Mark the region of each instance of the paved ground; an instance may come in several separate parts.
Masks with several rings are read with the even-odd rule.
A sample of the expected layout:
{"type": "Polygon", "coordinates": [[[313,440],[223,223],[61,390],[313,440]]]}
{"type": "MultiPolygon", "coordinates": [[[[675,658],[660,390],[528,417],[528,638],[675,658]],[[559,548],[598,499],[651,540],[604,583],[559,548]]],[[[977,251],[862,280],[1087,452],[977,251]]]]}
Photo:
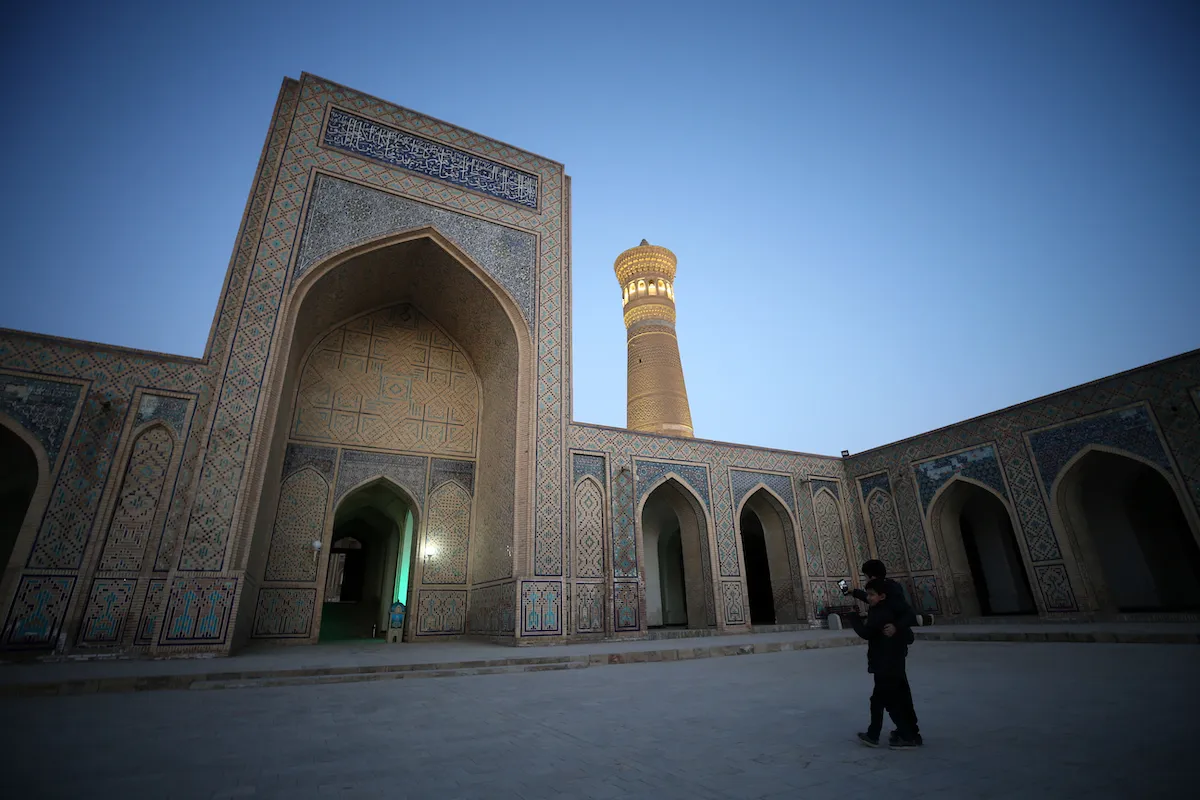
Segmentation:
{"type": "Polygon", "coordinates": [[[1152,798],[1182,789],[1184,768],[1191,772],[1200,648],[1175,645],[925,643],[914,648],[909,668],[927,747],[915,753],[865,749],[852,738],[865,724],[869,680],[861,647],[555,672],[287,688],[6,699],[0,707],[0,747],[6,763],[0,783],[10,797],[195,798],[258,797],[487,798],[860,798],[1152,798]]]}

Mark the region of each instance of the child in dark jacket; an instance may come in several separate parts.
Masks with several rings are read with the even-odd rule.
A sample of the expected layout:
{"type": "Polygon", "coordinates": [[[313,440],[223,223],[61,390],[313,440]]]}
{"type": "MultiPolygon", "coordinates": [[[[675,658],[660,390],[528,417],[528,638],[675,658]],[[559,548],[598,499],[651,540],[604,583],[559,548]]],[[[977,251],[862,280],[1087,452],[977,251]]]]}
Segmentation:
{"type": "Polygon", "coordinates": [[[887,601],[887,583],[881,579],[875,579],[867,583],[865,589],[866,599],[870,607],[865,620],[857,615],[851,615],[850,620],[855,632],[868,642],[868,672],[874,676],[874,690],[870,702],[871,721],[868,730],[857,735],[861,742],[869,746],[878,748],[884,710],[888,712],[897,728],[890,743],[891,749],[909,749],[919,746],[919,733],[906,673],[907,641],[901,629],[897,629],[894,636],[887,636],[883,630],[887,625],[896,623],[895,613],[887,601]]]}

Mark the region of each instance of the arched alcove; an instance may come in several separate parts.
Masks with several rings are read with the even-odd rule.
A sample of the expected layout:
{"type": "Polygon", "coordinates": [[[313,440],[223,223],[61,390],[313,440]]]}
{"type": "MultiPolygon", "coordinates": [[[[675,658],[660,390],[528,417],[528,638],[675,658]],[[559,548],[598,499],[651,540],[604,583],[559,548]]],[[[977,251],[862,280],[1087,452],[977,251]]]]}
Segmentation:
{"type": "Polygon", "coordinates": [[[752,625],[791,624],[805,618],[803,598],[800,593],[803,578],[797,573],[799,562],[798,554],[794,553],[795,537],[791,516],[778,496],[764,486],[760,486],[745,497],[738,515],[738,530],[742,544],[747,583],[748,602],[752,625]]]}
{"type": "Polygon", "coordinates": [[[25,523],[42,474],[35,449],[6,424],[0,423],[0,575],[8,566],[25,523]]]}
{"type": "Polygon", "coordinates": [[[251,573],[263,573],[287,444],[339,447],[377,453],[472,460],[470,514],[489,521],[470,538],[471,580],[477,584],[511,577],[518,564],[528,560],[527,537],[516,533],[528,528],[531,499],[533,349],[530,328],[512,298],[490,275],[432,228],[384,238],[336,256],[308,270],[294,288],[282,314],[271,365],[270,434],[252,456],[262,480],[250,548],[243,539],[241,555],[251,573]],[[329,381],[329,376],[348,365],[360,371],[356,380],[329,381]],[[402,405],[410,400],[425,407],[424,415],[404,414],[402,405]],[[412,358],[396,352],[397,346],[422,350],[412,358]],[[400,346],[398,331],[408,337],[400,346]]]}
{"type": "Polygon", "coordinates": [[[954,587],[964,616],[978,616],[1036,614],[1037,610],[1009,507],[993,490],[973,481],[956,476],[932,500],[929,514],[942,541],[954,587]]]}
{"type": "Polygon", "coordinates": [[[638,514],[638,528],[645,558],[647,627],[684,626],[691,628],[706,628],[704,570],[709,568],[702,557],[701,538],[707,536],[707,519],[701,501],[686,485],[673,477],[667,477],[651,490],[642,502],[638,514]]]}
{"type": "Polygon", "coordinates": [[[1107,612],[1178,611],[1200,608],[1200,551],[1193,522],[1189,520],[1174,482],[1158,467],[1133,456],[1091,447],[1066,465],[1057,480],[1053,494],[1059,518],[1068,529],[1089,574],[1098,607],[1107,612]]]}

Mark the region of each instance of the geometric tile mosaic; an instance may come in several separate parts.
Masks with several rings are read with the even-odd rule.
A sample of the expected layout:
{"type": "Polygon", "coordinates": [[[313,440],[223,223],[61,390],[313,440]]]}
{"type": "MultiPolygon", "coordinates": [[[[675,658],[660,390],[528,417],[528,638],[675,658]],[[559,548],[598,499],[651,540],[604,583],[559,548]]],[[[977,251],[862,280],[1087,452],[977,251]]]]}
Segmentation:
{"type": "Polygon", "coordinates": [[[634,519],[633,478],[629,469],[623,468],[617,472],[613,482],[613,548],[614,576],[620,578],[637,577],[636,537],[634,519]]]}
{"type": "Polygon", "coordinates": [[[431,491],[437,489],[443,482],[452,480],[458,482],[469,494],[473,493],[475,462],[462,460],[434,458],[430,466],[431,475],[430,484],[431,491]]]}
{"type": "Polygon", "coordinates": [[[52,646],[60,630],[76,580],[74,576],[26,575],[21,577],[5,627],[3,641],[7,646],[52,646]]]}
{"type": "Polygon", "coordinates": [[[889,478],[887,471],[881,473],[858,479],[861,494],[864,501],[870,496],[871,492],[877,489],[891,493],[889,478]]]}
{"type": "Polygon", "coordinates": [[[1077,602],[1072,591],[1066,567],[1060,563],[1049,565],[1038,565],[1034,568],[1039,588],[1046,604],[1046,610],[1064,612],[1077,610],[1077,602]]]}
{"type": "Polygon", "coordinates": [[[595,478],[602,486],[606,484],[605,459],[601,456],[576,453],[573,457],[572,483],[577,483],[582,476],[589,475],[595,478]]]}
{"type": "Polygon", "coordinates": [[[313,468],[306,467],[291,475],[282,483],[270,541],[265,577],[266,581],[314,581],[317,574],[318,550],[314,549],[313,542],[322,542],[329,494],[329,487],[324,478],[313,468]]]}
{"type": "Polygon", "coordinates": [[[838,501],[830,491],[824,487],[819,490],[814,487],[813,496],[814,512],[825,565],[825,575],[849,577],[851,573],[847,557],[843,525],[838,501]]]}
{"type": "Polygon", "coordinates": [[[1144,406],[1139,406],[1116,411],[1029,434],[1029,441],[1037,462],[1045,488],[1049,492],[1062,467],[1077,453],[1089,444],[1103,445],[1138,455],[1160,466],[1170,474],[1172,468],[1151,418],[1144,406]]]}
{"type": "Polygon", "coordinates": [[[259,593],[252,636],[258,638],[308,637],[310,631],[315,609],[316,589],[298,588],[262,588],[259,593]]]}
{"type": "Polygon", "coordinates": [[[730,502],[735,508],[753,487],[761,483],[778,495],[792,513],[796,514],[796,509],[791,480],[788,476],[772,473],[754,472],[734,469],[730,471],[731,481],[731,493],[730,502]]]}
{"type": "Polygon", "coordinates": [[[452,635],[465,633],[467,594],[466,590],[436,590],[420,589],[417,607],[417,618],[416,629],[418,635],[452,635]]]}
{"type": "Polygon", "coordinates": [[[321,338],[302,368],[291,432],[293,438],[367,447],[469,456],[475,455],[479,396],[478,382],[463,351],[411,305],[398,305],[353,320],[321,338]]]}
{"type": "Polygon", "coordinates": [[[165,595],[166,579],[151,579],[148,583],[147,591],[135,640],[135,644],[144,645],[152,644],[161,624],[163,612],[162,601],[165,595]]]}
{"type": "Polygon", "coordinates": [[[513,635],[515,631],[515,586],[512,581],[472,589],[470,593],[469,632],[473,634],[497,636],[513,635]]]}
{"type": "Polygon", "coordinates": [[[963,452],[915,464],[914,471],[918,483],[922,508],[928,510],[929,503],[940,488],[954,475],[960,475],[977,480],[994,489],[1003,497],[1008,497],[1001,474],[1000,467],[994,446],[988,444],[963,452]]]}
{"type": "Polygon", "coordinates": [[[145,430],[135,441],[131,450],[116,509],[111,520],[104,543],[99,569],[110,571],[140,571],[153,530],[174,448],[174,441],[170,432],[160,424],[145,430]]]}
{"type": "Polygon", "coordinates": [[[936,577],[929,575],[913,577],[913,603],[923,612],[938,614],[942,613],[938,594],[936,577]]]}
{"type": "Polygon", "coordinates": [[[0,376],[0,411],[18,422],[38,440],[46,451],[49,467],[53,469],[78,403],[83,387],[77,384],[43,380],[5,374],[0,376]]]}
{"type": "Polygon", "coordinates": [[[332,108],[323,142],[325,146],[349,151],[357,155],[377,160],[504,200],[536,209],[538,205],[538,176],[449,146],[348,113],[338,108],[332,108]]]}
{"type": "Polygon", "coordinates": [[[422,582],[426,584],[465,584],[467,580],[467,565],[471,511],[471,499],[464,488],[456,482],[448,480],[429,494],[425,536],[422,582]]]}
{"type": "Polygon", "coordinates": [[[349,450],[342,450],[335,496],[335,505],[351,489],[372,478],[385,477],[408,493],[410,499],[421,509],[425,495],[427,472],[427,457],[349,450]]]}
{"type": "Polygon", "coordinates": [[[286,447],[284,462],[281,477],[286,478],[303,467],[310,467],[314,469],[328,482],[333,482],[334,468],[337,458],[337,448],[305,445],[289,442],[286,447]]]}
{"type": "Polygon", "coordinates": [[[604,578],[604,543],[604,497],[600,484],[593,478],[589,477],[576,484],[574,492],[574,541],[575,561],[574,578],[604,578]]]}
{"type": "Polygon", "coordinates": [[[188,399],[150,394],[143,394],[141,398],[134,424],[136,428],[148,422],[158,420],[163,422],[170,426],[177,436],[183,436],[187,425],[190,403],[188,399]]]}
{"type": "Polygon", "coordinates": [[[169,591],[169,596],[160,644],[181,644],[215,642],[223,642],[237,583],[236,579],[191,577],[176,577],[169,591]]]}
{"type": "Polygon", "coordinates": [[[696,492],[706,507],[711,507],[709,495],[708,477],[706,468],[699,466],[635,459],[637,490],[636,498],[639,504],[656,480],[669,473],[675,473],[696,492]]]}
{"type": "Polygon", "coordinates": [[[522,599],[522,635],[556,634],[561,632],[561,584],[554,581],[522,581],[521,595],[522,599]]]}
{"type": "Polygon", "coordinates": [[[121,644],[137,581],[130,579],[109,579],[105,578],[94,581],[84,614],[80,631],[80,643],[92,645],[112,645],[121,644]]]}
{"type": "Polygon", "coordinates": [[[745,607],[741,581],[722,581],[721,586],[723,602],[724,619],[726,625],[741,625],[746,623],[745,607]]]}
{"type": "Polygon", "coordinates": [[[619,631],[635,631],[640,629],[640,614],[639,585],[634,582],[614,582],[614,630],[619,631]]]}
{"type": "Polygon", "coordinates": [[[535,318],[536,272],[536,236],[523,231],[462,215],[326,175],[317,175],[293,276],[293,282],[312,267],[334,254],[393,233],[425,227],[434,227],[495,279],[513,297],[532,333],[535,318]]]}
{"type": "Polygon", "coordinates": [[[606,591],[605,583],[600,582],[595,583],[575,583],[576,598],[575,603],[575,633],[604,633],[604,598],[606,591]]]}

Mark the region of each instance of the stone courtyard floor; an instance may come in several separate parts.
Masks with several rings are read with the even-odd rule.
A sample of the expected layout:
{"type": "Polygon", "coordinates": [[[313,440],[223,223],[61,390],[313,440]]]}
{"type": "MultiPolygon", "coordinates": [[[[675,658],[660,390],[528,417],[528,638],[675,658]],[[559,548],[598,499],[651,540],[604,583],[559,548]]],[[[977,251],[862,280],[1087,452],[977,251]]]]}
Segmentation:
{"type": "Polygon", "coordinates": [[[919,642],[911,653],[909,671],[927,747],[915,752],[864,749],[853,737],[865,727],[870,686],[863,647],[848,647],[550,672],[216,691],[168,691],[52,697],[0,697],[3,796],[18,798],[296,798],[319,797],[416,798],[854,798],[1153,798],[1184,791],[1193,768],[1200,648],[1186,645],[919,642]]]}

